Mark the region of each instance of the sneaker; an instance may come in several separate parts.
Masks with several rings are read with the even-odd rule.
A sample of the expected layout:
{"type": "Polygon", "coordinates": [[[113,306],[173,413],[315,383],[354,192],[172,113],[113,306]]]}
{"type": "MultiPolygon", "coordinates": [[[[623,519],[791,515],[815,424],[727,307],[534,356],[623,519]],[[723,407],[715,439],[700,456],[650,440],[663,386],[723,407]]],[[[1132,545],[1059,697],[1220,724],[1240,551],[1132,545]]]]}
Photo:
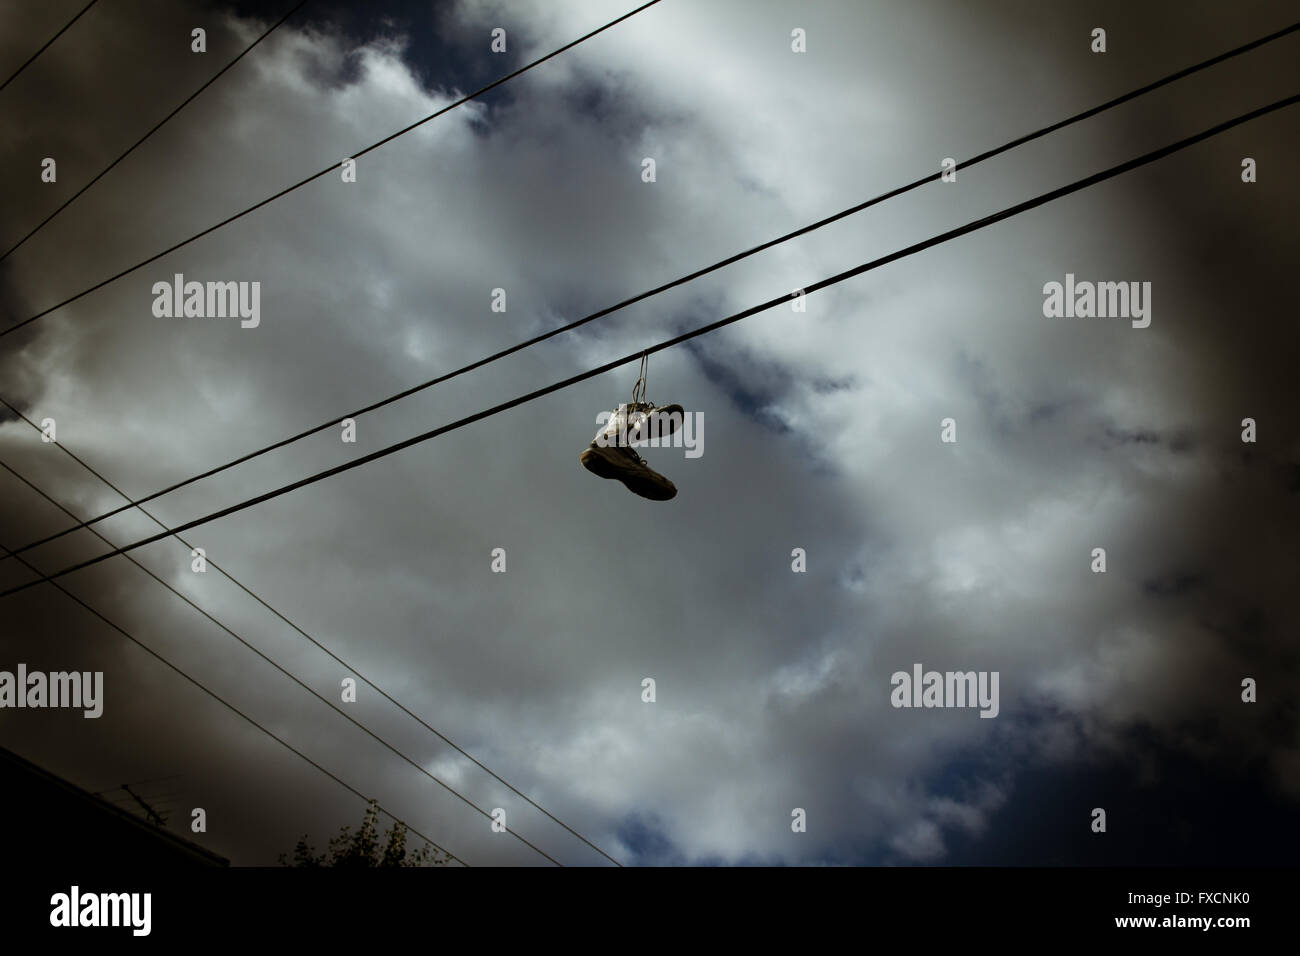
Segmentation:
{"type": "Polygon", "coordinates": [[[657,407],[648,403],[629,403],[620,406],[612,413],[607,424],[597,435],[597,441],[603,445],[617,445],[621,434],[626,433],[629,443],[635,445],[643,444],[655,437],[662,439],[669,437],[682,427],[684,419],[684,408],[679,404],[657,407]]]}
{"type": "Polygon", "coordinates": [[[594,440],[580,456],[581,465],[600,478],[619,480],[633,493],[651,500],[668,500],[676,496],[677,490],[671,481],[651,469],[645,461],[629,447],[609,445],[601,447],[594,440]]]}
{"type": "Polygon", "coordinates": [[[644,426],[647,434],[654,435],[660,438],[666,438],[670,436],[682,427],[684,420],[684,408],[679,404],[671,404],[667,406],[658,407],[651,405],[639,410],[645,411],[648,420],[644,426]],[[652,426],[649,421],[654,421],[652,426]]]}

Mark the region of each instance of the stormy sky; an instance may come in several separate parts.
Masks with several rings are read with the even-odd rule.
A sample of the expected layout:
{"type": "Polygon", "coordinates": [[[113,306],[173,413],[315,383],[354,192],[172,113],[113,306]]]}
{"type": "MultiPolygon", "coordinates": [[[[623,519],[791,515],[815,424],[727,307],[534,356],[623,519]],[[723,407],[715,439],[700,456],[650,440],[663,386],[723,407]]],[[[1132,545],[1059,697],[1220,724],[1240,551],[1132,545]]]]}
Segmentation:
{"type": "MultiPolygon", "coordinates": [[[[643,452],[679,489],[672,502],[645,501],[579,467],[599,413],[632,396],[633,364],[187,533],[212,561],[535,801],[626,864],[903,864],[1262,863],[1291,858],[1300,792],[1294,592],[1300,443],[1293,412],[1299,127],[1294,106],[1105,183],[808,297],[806,313],[779,307],[650,358],[649,398],[702,416],[703,455],[665,447],[643,452]],[[999,673],[1000,712],[891,707],[891,674],[924,668],[999,673]],[[1151,322],[1043,316],[1044,283],[1078,279],[1151,283],[1151,322]],[[1258,182],[1242,183],[1242,158],[1257,161],[1258,182]]],[[[613,29],[359,159],[357,183],[332,173],[0,340],[0,396],[136,498],[740,251],[1289,24],[1289,4],[665,0],[613,29]],[[153,283],[186,280],[261,282],[261,320],[155,317],[153,283]],[[1093,28],[1107,30],[1106,53],[1090,51],[1093,28]]],[[[337,4],[321,0],[297,14],[0,267],[0,331],[302,179],[637,6],[603,1],[337,4]]],[[[355,445],[332,429],[149,504],[170,527],[604,363],[1186,136],[1300,90],[1295,35],[1104,114],[358,419],[355,445]]],[[[92,791],[178,773],[175,829],[241,865],[270,865],[305,832],[318,845],[362,815],[363,803],[46,584],[0,600],[0,669],[104,671],[104,714],[0,709],[0,744],[92,791]],[[206,809],[208,832],[189,834],[189,807],[206,809]]],[[[292,6],[102,0],[0,95],[1,245],[8,248],[292,6]],[[207,30],[207,53],[190,52],[193,28],[207,30]],[[43,158],[57,159],[57,182],[40,181],[43,158]]],[[[312,697],[120,557],[61,579],[65,587],[217,693],[473,866],[547,862],[312,697]]],[[[362,685],[347,712],[565,865],[607,862],[362,685]]],[[[217,572],[192,573],[189,549],[170,539],[133,552],[138,560],[333,702],[351,675],[217,572]]],[[[0,413],[0,461],[84,519],[122,499],[20,419],[0,413]]],[[[0,5],[0,73],[7,75],[83,5],[77,0],[0,5]]],[[[64,528],[71,520],[7,470],[0,470],[0,544],[11,549],[64,528]]],[[[25,555],[46,573],[106,550],[84,530],[25,555]]],[[[98,526],[116,546],[157,530],[135,511],[98,526]]],[[[33,576],[7,559],[0,588],[33,576]]]]}

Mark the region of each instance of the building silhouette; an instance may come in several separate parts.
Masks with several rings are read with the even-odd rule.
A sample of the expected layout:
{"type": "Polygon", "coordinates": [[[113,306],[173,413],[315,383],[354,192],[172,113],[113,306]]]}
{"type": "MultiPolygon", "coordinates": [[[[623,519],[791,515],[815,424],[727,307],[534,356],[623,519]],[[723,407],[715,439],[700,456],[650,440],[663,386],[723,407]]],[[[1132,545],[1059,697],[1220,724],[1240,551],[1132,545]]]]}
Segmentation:
{"type": "Polygon", "coordinates": [[[58,777],[5,748],[0,748],[0,819],[6,820],[5,855],[13,859],[24,859],[42,864],[64,859],[71,865],[108,868],[126,865],[142,869],[210,867],[228,867],[230,861],[178,835],[58,777]]]}

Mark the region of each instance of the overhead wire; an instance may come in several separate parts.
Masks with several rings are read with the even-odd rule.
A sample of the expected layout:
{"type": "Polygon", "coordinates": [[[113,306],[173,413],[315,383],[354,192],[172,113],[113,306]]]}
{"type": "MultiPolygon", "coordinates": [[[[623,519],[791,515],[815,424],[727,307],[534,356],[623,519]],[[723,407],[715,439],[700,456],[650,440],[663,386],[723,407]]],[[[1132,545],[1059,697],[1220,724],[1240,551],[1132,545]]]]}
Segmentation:
{"type": "MultiPolygon", "coordinates": [[[[339,164],[335,163],[206,228],[127,268],[122,270],[39,312],[0,331],[0,338],[8,335],[67,305],[180,249],[312,182],[339,169],[339,164]]],[[[525,65],[415,122],[350,155],[355,160],[446,113],[473,100],[662,1],[649,0],[644,4],[573,41],[525,65]]]]}
{"type": "MultiPolygon", "coordinates": [[[[378,685],[285,615],[261,596],[228,572],[216,560],[208,559],[207,564],[341,666],[373,689],[394,706],[573,836],[611,862],[619,866],[623,864],[577,830],[562,820],[469,753],[378,685]]],[[[100,472],[62,443],[55,443],[66,455],[105,485],[124,498],[128,496],[100,472]]],[[[71,511],[0,460],[0,467],[4,467],[61,511],[75,518],[71,511]]],[[[40,426],[1,397],[0,404],[40,433],[40,426]]],[[[139,508],[141,512],[161,528],[166,528],[165,524],[147,509],[139,508]]],[[[193,551],[193,545],[178,534],[174,538],[188,550],[193,551]]],[[[109,544],[97,531],[92,533],[109,544]]],[[[179,593],[161,581],[172,593],[179,593]]]]}
{"type": "MultiPolygon", "coordinates": [[[[787,293],[753,307],[673,337],[455,421],[314,474],[99,555],[2,591],[0,599],[54,580],[179,533],[237,513],[315,483],[359,467],[602,374],[649,355],[703,335],[790,301],[787,293]]],[[[1293,95],[1222,122],[1203,131],[1048,192],[803,287],[807,295],[933,247],[990,226],[1037,207],[1165,157],[1248,122],[1300,102],[1300,94],[1293,95]]]]}
{"type": "MultiPolygon", "coordinates": [[[[253,653],[397,756],[489,820],[493,820],[492,814],[480,807],[455,788],[438,777],[397,747],[320,693],[175,587],[133,557],[127,557],[130,562],[167,590],[253,653]]],[[[52,505],[70,514],[64,506],[29,479],[4,461],[0,461],[0,466],[52,505]]],[[[552,863],[560,865],[559,861],[514,830],[508,828],[507,832],[552,863]]],[[[112,543],[96,530],[95,535],[111,547],[112,543]]]]}
{"type": "MultiPolygon", "coordinates": [[[[582,326],[796,238],[802,236],[939,179],[943,171],[937,171],[704,267],[458,368],[425,381],[353,411],[332,417],[316,425],[177,482],[15,549],[15,553],[22,553],[154,500],[338,425],[344,419],[355,419],[454,378],[493,363],[529,347],[582,326]]],[[[1057,122],[1028,133],[957,164],[957,168],[965,170],[1027,143],[1096,115],[1202,70],[1299,31],[1300,21],[1206,60],[1187,67],[1057,122]]]]}
{"type": "Polygon", "coordinates": [[[91,0],[81,10],[14,71],[0,86],[0,92],[4,89],[29,66],[65,32],[87,12],[94,6],[97,0],[91,0]]]}
{"type": "Polygon", "coordinates": [[[23,245],[109,172],[125,159],[217,80],[234,66],[310,0],[300,1],[217,72],[110,163],[20,239],[0,255],[1,262],[23,245]]]}
{"type": "MultiPolygon", "coordinates": [[[[173,663],[59,583],[54,584],[58,590],[89,613],[114,630],[168,668],[195,686],[354,795],[369,803],[375,802],[359,790],[292,745],[259,722],[173,663]]],[[[465,866],[469,864],[414,827],[406,823],[381,806],[382,812],[452,860],[465,866]]],[[[36,574],[42,573],[24,557],[18,556],[19,562],[36,574]]],[[[9,551],[1,543],[0,551],[9,551]]]]}

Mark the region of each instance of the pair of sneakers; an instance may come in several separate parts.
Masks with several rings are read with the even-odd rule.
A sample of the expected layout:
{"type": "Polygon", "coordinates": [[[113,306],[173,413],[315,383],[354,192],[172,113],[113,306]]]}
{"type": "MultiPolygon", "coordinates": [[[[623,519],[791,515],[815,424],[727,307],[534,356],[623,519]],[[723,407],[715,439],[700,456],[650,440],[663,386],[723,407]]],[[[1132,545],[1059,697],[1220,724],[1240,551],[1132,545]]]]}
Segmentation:
{"type": "Polygon", "coordinates": [[[670,500],[678,492],[670,480],[651,469],[646,462],[631,446],[656,437],[668,437],[682,426],[684,414],[682,406],[676,404],[660,407],[643,401],[620,405],[611,415],[610,419],[580,456],[580,462],[589,471],[601,478],[619,480],[633,493],[652,500],[670,500]]]}

